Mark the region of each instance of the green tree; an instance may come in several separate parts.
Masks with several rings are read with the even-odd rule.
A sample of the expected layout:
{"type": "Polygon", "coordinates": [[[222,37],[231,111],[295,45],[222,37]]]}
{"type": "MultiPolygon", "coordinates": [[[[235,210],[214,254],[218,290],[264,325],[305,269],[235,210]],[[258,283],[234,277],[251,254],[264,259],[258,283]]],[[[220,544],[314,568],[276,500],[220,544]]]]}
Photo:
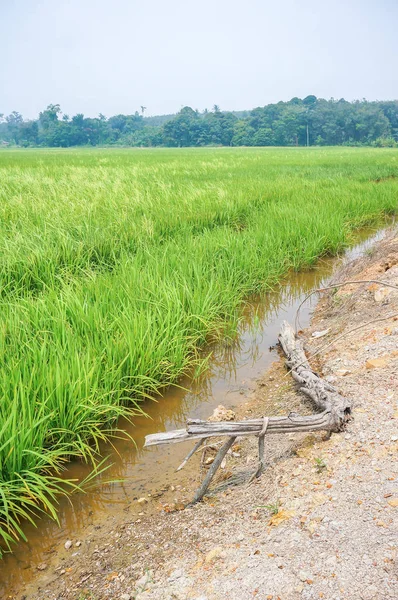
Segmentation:
{"type": "Polygon", "coordinates": [[[6,117],[6,121],[9,134],[9,139],[18,145],[20,138],[21,132],[20,130],[23,123],[23,118],[21,114],[16,111],[14,111],[6,117]]]}

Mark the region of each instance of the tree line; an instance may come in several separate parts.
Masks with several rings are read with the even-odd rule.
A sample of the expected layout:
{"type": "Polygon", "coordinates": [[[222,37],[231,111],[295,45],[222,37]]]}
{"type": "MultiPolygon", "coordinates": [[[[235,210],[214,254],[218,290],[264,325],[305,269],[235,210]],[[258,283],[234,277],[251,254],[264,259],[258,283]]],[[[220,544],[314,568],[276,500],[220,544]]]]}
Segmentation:
{"type": "Polygon", "coordinates": [[[222,111],[216,104],[213,109],[200,112],[189,107],[182,108],[177,114],[151,117],[145,117],[145,107],[131,115],[118,114],[108,118],[101,114],[95,118],[88,118],[81,114],[70,117],[62,112],[59,104],[51,104],[39,114],[38,119],[26,120],[16,110],[7,116],[0,114],[0,144],[28,147],[106,146],[110,145],[143,147],[240,146],[369,145],[382,146],[398,146],[398,101],[366,101],[326,100],[310,95],[303,99],[295,97],[288,101],[271,104],[248,111],[236,112],[222,111]]]}

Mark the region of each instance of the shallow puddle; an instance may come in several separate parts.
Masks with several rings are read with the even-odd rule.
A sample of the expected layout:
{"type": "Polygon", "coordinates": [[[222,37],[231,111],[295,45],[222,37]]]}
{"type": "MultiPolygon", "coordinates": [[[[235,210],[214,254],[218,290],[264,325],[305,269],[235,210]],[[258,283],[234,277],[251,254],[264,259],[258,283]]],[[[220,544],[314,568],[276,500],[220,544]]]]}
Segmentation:
{"type": "MultiPolygon", "coordinates": [[[[176,474],[175,470],[190,448],[191,443],[143,449],[145,434],[184,427],[188,417],[208,418],[219,403],[231,408],[245,402],[248,395],[255,387],[256,380],[277,357],[275,347],[281,321],[285,319],[293,324],[297,307],[309,291],[324,284],[342,260],[337,258],[319,261],[315,269],[308,272],[291,273],[277,290],[247,304],[238,337],[234,343],[221,343],[214,347],[208,370],[199,382],[192,383],[188,378],[180,383],[186,390],[175,387],[168,390],[158,403],[150,402],[144,407],[150,418],[134,418],[134,425],[126,422],[122,425],[135,440],[136,446],[131,441],[118,439],[104,451],[109,455],[112,466],[100,478],[96,487],[84,494],[77,494],[69,499],[60,499],[59,526],[46,517],[39,521],[37,529],[30,525],[24,527],[29,542],[15,545],[13,554],[7,554],[0,562],[0,598],[20,596],[29,591],[29,585],[39,576],[45,582],[46,576],[37,569],[47,563],[48,575],[52,576],[54,566],[64,550],[64,542],[69,539],[75,541],[87,534],[87,527],[97,527],[106,520],[126,520],[126,512],[138,498],[168,485],[182,483],[185,475],[176,474]],[[105,483],[109,480],[123,480],[119,482],[105,483]]],[[[364,230],[356,236],[357,245],[344,255],[349,260],[360,255],[376,240],[383,236],[383,231],[374,235],[374,231],[364,230]]],[[[300,312],[301,327],[308,326],[311,312],[316,301],[315,295],[300,312]]],[[[68,477],[83,478],[88,472],[88,468],[76,463],[68,468],[68,477]]]]}

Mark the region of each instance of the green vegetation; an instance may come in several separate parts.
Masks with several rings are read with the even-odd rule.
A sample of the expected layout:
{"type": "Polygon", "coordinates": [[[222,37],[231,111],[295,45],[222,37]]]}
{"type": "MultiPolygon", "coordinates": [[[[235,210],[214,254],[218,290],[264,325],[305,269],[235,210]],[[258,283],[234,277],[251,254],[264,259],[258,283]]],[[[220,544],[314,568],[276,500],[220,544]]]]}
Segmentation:
{"type": "Polygon", "coordinates": [[[322,457],[316,457],[314,460],[316,471],[317,469],[317,473],[322,473],[326,468],[327,470],[327,465],[325,461],[322,457]]]}
{"type": "Polygon", "coordinates": [[[310,95],[303,99],[294,98],[287,102],[281,102],[241,112],[224,112],[216,104],[211,111],[206,110],[201,113],[186,106],[176,115],[145,117],[145,107],[131,115],[116,115],[107,119],[102,113],[96,118],[86,118],[82,113],[71,117],[62,113],[59,104],[52,104],[39,114],[38,120],[24,121],[19,113],[14,111],[8,116],[0,115],[0,142],[25,146],[42,146],[57,147],[118,145],[151,147],[155,146],[178,147],[201,146],[289,146],[372,145],[380,147],[398,147],[398,101],[366,101],[326,100],[310,95]]]}
{"type": "Polygon", "coordinates": [[[267,290],[289,270],[312,266],[319,256],[339,252],[350,240],[351,231],[397,211],[397,151],[393,149],[313,149],[216,149],[135,151],[127,150],[5,150],[0,152],[0,288],[1,294],[0,357],[0,535],[6,543],[21,535],[20,519],[34,515],[39,508],[55,515],[56,496],[66,485],[59,473],[68,457],[77,455],[94,462],[99,441],[107,437],[120,415],[140,410],[140,403],[162,386],[178,380],[197,359],[197,349],[236,325],[245,296],[267,290]]]}
{"type": "Polygon", "coordinates": [[[271,515],[275,515],[279,512],[280,506],[279,500],[276,500],[275,503],[268,504],[264,505],[261,505],[255,508],[263,508],[267,510],[271,515]]]}

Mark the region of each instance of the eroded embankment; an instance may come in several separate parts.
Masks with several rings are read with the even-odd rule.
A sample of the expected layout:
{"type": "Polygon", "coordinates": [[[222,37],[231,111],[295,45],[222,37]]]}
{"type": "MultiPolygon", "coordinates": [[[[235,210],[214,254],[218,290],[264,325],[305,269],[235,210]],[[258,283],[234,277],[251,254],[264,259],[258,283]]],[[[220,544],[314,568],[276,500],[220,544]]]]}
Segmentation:
{"type": "MultiPolygon", "coordinates": [[[[45,587],[27,597],[33,599],[71,598],[156,600],[198,598],[210,600],[245,600],[250,598],[313,599],[394,599],[398,594],[396,574],[398,490],[397,476],[398,422],[398,291],[372,282],[327,292],[319,304],[311,328],[304,332],[310,354],[339,336],[339,342],[320,352],[314,361],[319,371],[354,403],[353,418],[345,432],[326,439],[323,434],[268,437],[266,453],[269,463],[266,475],[249,487],[242,485],[252,472],[256,461],[254,440],[239,442],[218,482],[216,494],[200,505],[179,511],[180,491],[175,489],[177,505],[162,506],[158,499],[158,514],[143,502],[141,514],[116,525],[91,534],[78,556],[69,555],[47,579],[45,587]],[[310,337],[313,331],[331,329],[326,336],[318,339],[310,337]],[[369,323],[350,334],[351,329],[369,323]]],[[[312,411],[312,407],[297,394],[280,360],[265,374],[249,401],[238,412],[238,417],[293,411],[303,413],[312,411]]],[[[336,280],[381,280],[398,286],[398,235],[394,234],[335,276],[336,280]]]]}

